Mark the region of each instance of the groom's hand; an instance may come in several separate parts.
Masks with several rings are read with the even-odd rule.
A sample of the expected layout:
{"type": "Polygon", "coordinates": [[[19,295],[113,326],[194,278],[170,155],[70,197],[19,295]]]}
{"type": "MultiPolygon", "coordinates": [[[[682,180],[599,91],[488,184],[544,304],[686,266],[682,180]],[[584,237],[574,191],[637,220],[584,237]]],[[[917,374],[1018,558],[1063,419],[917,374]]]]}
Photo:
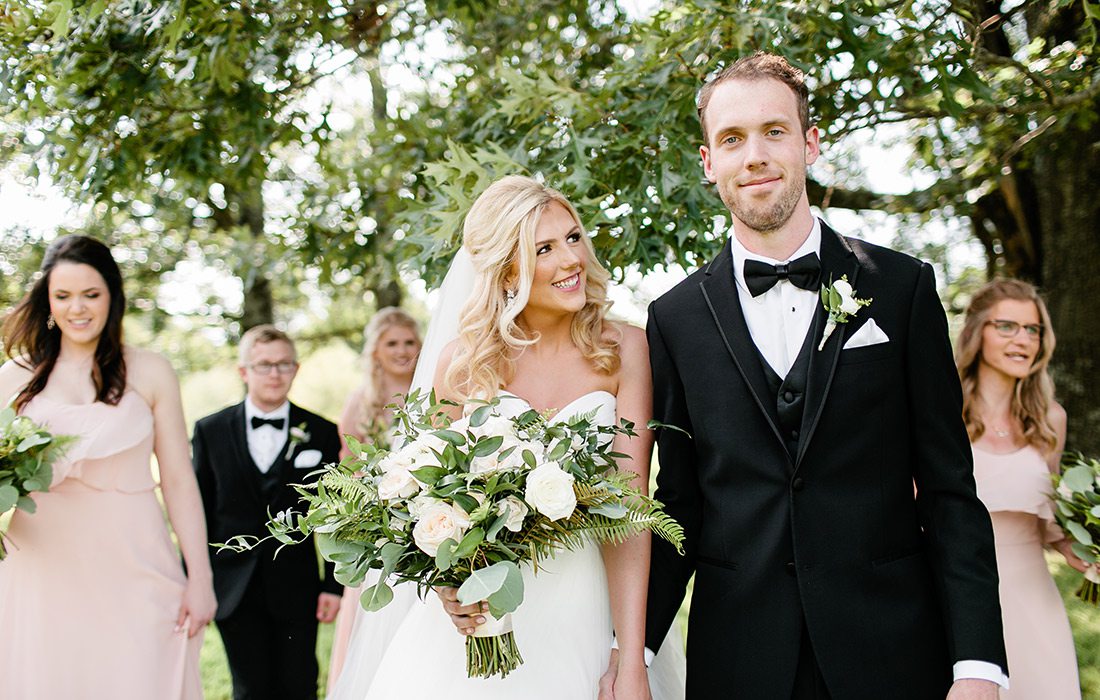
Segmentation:
{"type": "Polygon", "coordinates": [[[484,601],[476,604],[462,605],[458,600],[457,593],[459,589],[451,587],[439,587],[434,589],[441,601],[445,610],[450,616],[459,633],[467,636],[473,634],[477,625],[483,624],[486,619],[479,614],[488,611],[488,604],[484,601]]]}
{"type": "Polygon", "coordinates": [[[614,700],[614,685],[617,678],[619,649],[612,649],[607,670],[600,679],[598,686],[599,691],[598,700],[614,700]]]}
{"type": "Polygon", "coordinates": [[[995,683],[990,681],[977,679],[961,679],[954,682],[947,695],[947,700],[997,700],[999,696],[999,686],[995,683]]]}

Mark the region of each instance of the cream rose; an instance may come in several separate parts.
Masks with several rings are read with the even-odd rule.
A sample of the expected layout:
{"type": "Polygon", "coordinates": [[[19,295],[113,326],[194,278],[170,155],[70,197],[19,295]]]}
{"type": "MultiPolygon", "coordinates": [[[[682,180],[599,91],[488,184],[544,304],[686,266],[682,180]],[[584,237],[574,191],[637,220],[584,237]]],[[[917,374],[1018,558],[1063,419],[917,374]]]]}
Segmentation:
{"type": "Polygon", "coordinates": [[[413,529],[413,538],[417,546],[423,551],[431,556],[435,556],[440,545],[447,539],[451,539],[457,542],[461,540],[470,525],[470,520],[465,512],[446,503],[439,502],[429,506],[422,511],[419,519],[413,529]]]}
{"type": "Polygon", "coordinates": [[[420,489],[420,485],[409,472],[403,469],[393,469],[384,473],[378,484],[378,496],[383,500],[391,500],[399,498],[407,498],[416,494],[420,489]]]}
{"type": "Polygon", "coordinates": [[[525,500],[537,511],[553,521],[569,517],[576,507],[576,496],[573,489],[574,477],[561,469],[557,462],[548,462],[531,471],[527,478],[525,500]]]}
{"type": "Polygon", "coordinates": [[[513,532],[518,532],[522,527],[523,522],[530,510],[523,501],[513,495],[506,498],[498,503],[497,509],[499,514],[506,516],[506,521],[504,527],[513,532]]]}

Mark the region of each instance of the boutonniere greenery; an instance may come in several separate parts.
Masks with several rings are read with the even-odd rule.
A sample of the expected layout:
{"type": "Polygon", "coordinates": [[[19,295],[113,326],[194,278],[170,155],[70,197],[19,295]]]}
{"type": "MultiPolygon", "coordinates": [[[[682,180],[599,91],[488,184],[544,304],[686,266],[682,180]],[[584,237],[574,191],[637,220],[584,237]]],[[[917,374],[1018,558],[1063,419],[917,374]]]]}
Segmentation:
{"type": "Polygon", "coordinates": [[[861,299],[855,296],[855,292],[844,274],[840,279],[827,286],[822,284],[821,296],[824,307],[829,315],[818,349],[820,352],[838,324],[845,323],[863,307],[871,303],[872,299],[861,299]]]}
{"type": "Polygon", "coordinates": [[[308,442],[311,436],[307,429],[307,423],[303,421],[299,425],[290,427],[289,432],[289,442],[287,450],[283,459],[289,459],[294,450],[297,445],[308,442]]]}

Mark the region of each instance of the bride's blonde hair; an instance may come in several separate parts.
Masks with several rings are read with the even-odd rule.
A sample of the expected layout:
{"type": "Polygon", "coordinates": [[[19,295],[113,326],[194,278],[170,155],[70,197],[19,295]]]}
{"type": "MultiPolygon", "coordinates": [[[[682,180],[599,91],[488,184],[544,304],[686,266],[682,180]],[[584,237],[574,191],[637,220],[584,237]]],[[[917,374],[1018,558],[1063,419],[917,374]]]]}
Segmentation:
{"type": "Polygon", "coordinates": [[[597,370],[608,374],[617,371],[619,338],[605,334],[605,317],[610,304],[606,297],[609,273],[598,261],[576,211],[561,193],[529,177],[507,176],[491,184],[475,201],[465,219],[463,245],[470,255],[475,271],[474,287],[461,315],[457,345],[444,378],[445,391],[458,400],[492,397],[513,378],[517,352],[538,341],[538,335],[524,330],[516,322],[529,299],[536,263],[535,233],[542,215],[551,204],[558,203],[566,209],[582,231],[581,240],[589,253],[586,268],[586,304],[572,318],[571,339],[597,370]],[[506,289],[508,281],[514,285],[514,298],[508,301],[506,289]]]}

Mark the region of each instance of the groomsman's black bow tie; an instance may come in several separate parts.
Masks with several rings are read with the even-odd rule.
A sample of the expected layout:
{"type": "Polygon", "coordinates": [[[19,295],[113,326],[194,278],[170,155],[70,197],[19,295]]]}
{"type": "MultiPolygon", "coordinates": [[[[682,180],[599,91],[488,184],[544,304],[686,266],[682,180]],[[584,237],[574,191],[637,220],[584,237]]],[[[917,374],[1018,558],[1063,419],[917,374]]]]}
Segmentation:
{"type": "Polygon", "coordinates": [[[816,291],[820,274],[820,262],[816,253],[810,253],[787,263],[777,265],[755,260],[746,260],[744,266],[745,283],[753,297],[757,297],[772,288],[779,280],[786,279],[799,288],[811,291],[816,291]]]}
{"type": "Polygon", "coordinates": [[[269,425],[278,430],[282,430],[285,423],[285,418],[262,418],[254,415],[251,419],[251,425],[252,429],[256,429],[264,425],[269,425]]]}

